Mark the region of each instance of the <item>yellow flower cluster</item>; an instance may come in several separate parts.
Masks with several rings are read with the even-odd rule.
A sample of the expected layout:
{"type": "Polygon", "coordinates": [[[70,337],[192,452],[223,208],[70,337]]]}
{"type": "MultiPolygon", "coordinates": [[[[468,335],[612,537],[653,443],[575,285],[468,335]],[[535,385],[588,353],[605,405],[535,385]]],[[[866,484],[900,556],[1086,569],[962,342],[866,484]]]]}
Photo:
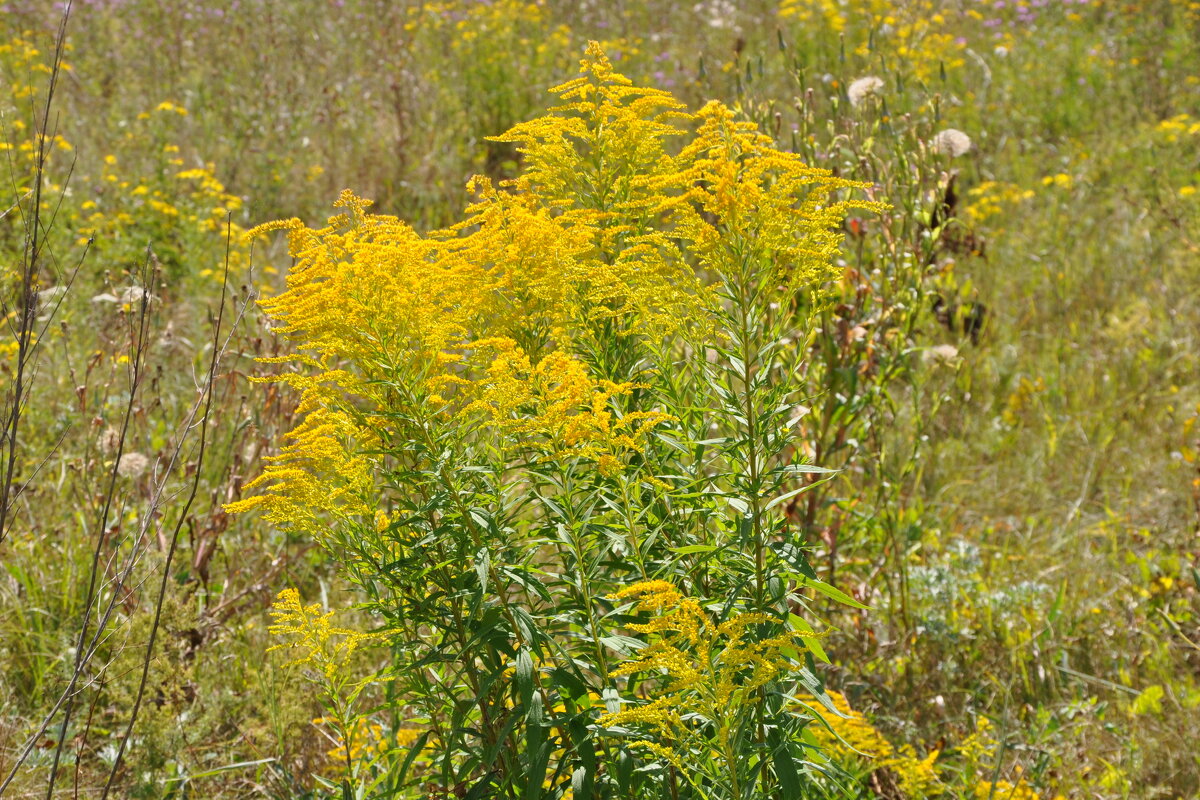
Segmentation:
{"type": "Polygon", "coordinates": [[[966,763],[971,764],[982,764],[992,759],[998,744],[992,732],[992,723],[985,717],[981,716],[977,718],[975,731],[959,745],[958,750],[966,763]]]}
{"type": "MultiPolygon", "coordinates": [[[[36,90],[35,84],[28,78],[33,75],[49,76],[52,72],[52,67],[47,62],[47,54],[40,49],[34,41],[38,34],[30,30],[26,30],[6,41],[0,43],[0,71],[9,86],[11,100],[15,103],[22,100],[26,100],[35,94],[36,90]]],[[[62,72],[70,72],[73,68],[65,61],[61,63],[62,72]]],[[[69,50],[71,45],[67,45],[65,49],[69,50]]]]}
{"type": "Polygon", "coordinates": [[[1042,180],[1043,186],[1052,186],[1063,189],[1069,189],[1072,187],[1074,180],[1070,174],[1064,173],[1056,173],[1058,174],[1045,176],[1042,180]]]}
{"type": "Polygon", "coordinates": [[[1013,206],[1033,198],[1035,193],[1011,183],[992,181],[985,181],[967,191],[969,201],[965,208],[965,214],[971,222],[977,224],[1001,214],[1007,206],[1013,206]]]}
{"type": "Polygon", "coordinates": [[[485,375],[469,389],[474,400],[468,408],[481,410],[494,425],[505,430],[510,437],[536,446],[545,443],[549,457],[574,457],[595,461],[602,474],[611,475],[620,470],[622,455],[631,451],[641,452],[646,434],[654,427],[672,418],[660,412],[631,411],[618,417],[613,413],[614,399],[633,393],[634,384],[594,380],[579,359],[561,351],[553,351],[534,365],[526,353],[511,339],[501,338],[473,343],[480,350],[492,350],[492,356],[485,375]]]}
{"type": "MultiPolygon", "coordinates": [[[[777,9],[778,16],[786,20],[792,20],[812,26],[818,25],[834,33],[842,33],[852,19],[851,8],[838,0],[782,0],[777,9]]],[[[890,10],[891,3],[886,0],[873,0],[859,7],[859,13],[866,15],[881,14],[890,10]]]]}
{"type": "MultiPolygon", "coordinates": [[[[974,789],[974,797],[978,800],[1040,800],[1040,794],[1019,778],[1015,784],[1005,780],[999,780],[994,783],[984,780],[979,782],[974,789]]],[[[1053,800],[1066,800],[1061,796],[1056,796],[1053,800]]]]}
{"type": "MultiPolygon", "coordinates": [[[[813,697],[800,697],[820,719],[810,729],[819,743],[841,763],[847,764],[867,762],[871,769],[885,769],[891,773],[904,797],[921,798],[932,796],[945,789],[945,783],[939,776],[939,750],[934,750],[921,759],[908,744],[897,748],[859,712],[852,709],[843,694],[828,690],[827,696],[838,713],[831,712],[813,697]]],[[[975,770],[983,770],[990,776],[998,744],[992,732],[992,725],[985,717],[978,717],[975,732],[955,748],[963,762],[975,770]]],[[[1017,800],[1040,800],[1040,795],[1021,777],[1021,771],[1017,767],[1014,777],[1016,782],[980,780],[966,789],[972,796],[984,800],[988,798],[1013,798],[1017,800]]]]}
{"type": "MultiPolygon", "coordinates": [[[[1200,119],[1186,113],[1181,113],[1159,122],[1150,129],[1151,146],[1157,149],[1167,146],[1181,145],[1194,149],[1196,141],[1200,138],[1200,119]]],[[[1194,175],[1190,177],[1193,183],[1186,183],[1178,187],[1175,192],[1178,199],[1187,202],[1193,202],[1198,195],[1198,187],[1194,184],[1194,175]]],[[[1199,13],[1196,19],[1200,19],[1199,13]]]]}
{"type": "Polygon", "coordinates": [[[375,507],[369,503],[375,486],[371,463],[359,450],[375,437],[359,425],[344,411],[321,404],[320,398],[328,395],[325,388],[297,377],[292,382],[305,388],[304,399],[298,411],[305,415],[297,427],[288,434],[288,441],[277,455],[269,457],[267,466],[262,474],[246,485],[247,491],[269,484],[267,491],[230,504],[225,509],[231,514],[261,507],[267,520],[308,534],[320,541],[328,530],[329,518],[368,520],[375,526],[375,507]]]}
{"type": "Polygon", "coordinates": [[[694,203],[675,205],[681,235],[690,242],[702,268],[727,275],[740,264],[772,259],[777,266],[776,280],[790,288],[815,290],[838,275],[832,261],[842,237],[840,222],[852,208],[880,211],[883,204],[835,199],[838,190],[866,188],[864,184],[831,177],[827,170],[808,166],[796,155],[774,149],[769,136],[759,133],[753,123],[736,121],[734,112],[719,102],[710,102],[697,115],[702,125],[695,139],[680,156],[690,164],[685,175],[691,187],[685,196],[694,203]]]}
{"type": "MultiPolygon", "coordinates": [[[[614,599],[624,600],[636,597],[635,611],[656,614],[648,623],[629,625],[629,629],[655,638],[646,648],[638,651],[637,657],[618,666],[613,672],[614,676],[659,672],[667,677],[663,690],[668,694],[674,694],[697,685],[705,679],[706,667],[711,659],[713,641],[717,630],[696,600],[682,595],[673,584],[665,581],[647,581],[634,584],[615,594],[614,599]]],[[[660,698],[648,705],[619,712],[602,718],[601,724],[642,721],[661,712],[673,711],[673,701],[669,698],[660,698]]]]}
{"type": "MultiPolygon", "coordinates": [[[[135,269],[144,261],[147,242],[154,250],[172,278],[195,274],[221,280],[226,252],[225,242],[228,218],[242,208],[242,199],[229,193],[216,176],[213,164],[185,170],[179,147],[161,142],[162,123],[129,125],[122,144],[124,150],[155,162],[138,177],[121,164],[122,159],[112,152],[104,157],[100,174],[73,174],[69,193],[52,178],[65,171],[56,168],[55,154],[74,150],[70,142],[58,134],[41,143],[19,115],[6,113],[9,103],[14,105],[36,91],[29,77],[49,75],[48,54],[33,45],[30,34],[0,44],[0,68],[6,79],[7,97],[0,97],[4,128],[0,133],[0,152],[11,151],[16,197],[22,198],[33,185],[40,149],[45,149],[48,169],[44,177],[43,211],[62,203],[61,214],[78,247],[91,244],[94,255],[120,268],[135,269]],[[201,263],[190,263],[200,253],[201,263]]],[[[231,270],[241,270],[248,264],[249,254],[241,227],[234,222],[228,227],[232,238],[229,258],[231,270]]],[[[138,120],[186,116],[186,108],[166,100],[151,111],[138,115],[138,120]]]]}
{"type": "Polygon", "coordinates": [[[298,590],[290,588],[279,592],[271,612],[274,622],[269,629],[269,633],[288,639],[286,643],[273,646],[270,650],[285,649],[293,651],[293,657],[289,663],[309,665],[319,670],[327,681],[332,682],[336,680],[359,647],[378,637],[351,629],[335,627],[333,623],[335,611],[323,612],[320,604],[303,605],[298,590]]]}
{"type": "MultiPolygon", "coordinates": [[[[16,113],[17,109],[27,107],[38,90],[38,82],[45,82],[52,71],[48,58],[51,54],[44,52],[35,45],[36,36],[31,30],[0,44],[0,85],[4,86],[0,98],[0,152],[8,165],[8,181],[11,186],[12,200],[21,199],[32,187],[40,152],[48,164],[54,163],[56,152],[70,152],[74,147],[60,135],[40,137],[30,130],[23,113],[16,113]]],[[[62,188],[48,180],[43,188],[51,192],[58,192],[62,188]]],[[[63,61],[62,70],[69,71],[70,65],[63,61]]],[[[46,209],[50,207],[48,201],[44,201],[46,209]]]]}
{"type": "MultiPolygon", "coordinates": [[[[827,696],[837,713],[830,711],[813,696],[799,696],[819,719],[809,729],[827,752],[844,765],[865,764],[870,770],[883,769],[890,773],[905,798],[924,798],[944,792],[957,776],[957,770],[948,771],[945,781],[939,773],[941,751],[934,750],[921,759],[909,744],[896,748],[862,713],[852,709],[843,694],[828,690],[827,696]]],[[[961,761],[970,768],[970,774],[984,773],[991,776],[999,744],[994,736],[991,723],[985,717],[978,717],[974,732],[955,748],[961,761]]],[[[964,790],[971,796],[984,800],[988,798],[1013,798],[1019,800],[1040,800],[1040,795],[1024,780],[1019,766],[1011,777],[1016,781],[979,779],[964,790]]]]}
{"type": "Polygon", "coordinates": [[[397,729],[390,737],[384,726],[369,717],[356,717],[351,724],[348,736],[340,731],[340,723],[336,718],[326,717],[319,717],[312,720],[312,724],[320,726],[333,726],[336,746],[326,753],[333,762],[332,766],[338,771],[344,770],[347,758],[355,762],[365,760],[369,762],[378,759],[397,747],[403,747],[410,744],[418,738],[421,732],[419,729],[406,727],[397,729]]]}
{"type": "MultiPolygon", "coordinates": [[[[999,744],[993,732],[993,724],[985,717],[977,717],[975,731],[959,745],[958,750],[964,762],[971,767],[988,775],[992,774],[999,744]]],[[[980,799],[999,798],[1017,800],[1040,800],[1040,794],[1025,781],[1019,765],[1014,770],[1015,783],[1008,780],[998,780],[994,782],[982,778],[976,782],[972,790],[973,796],[980,799]]],[[[1055,796],[1052,800],[1065,800],[1060,796],[1055,796]]]]}
{"type": "Polygon", "coordinates": [[[1196,120],[1187,113],[1183,113],[1162,121],[1154,129],[1161,139],[1170,143],[1178,142],[1182,138],[1200,135],[1200,120],[1196,120]]]}
{"type": "Polygon", "coordinates": [[[142,248],[148,239],[169,267],[181,272],[186,265],[179,262],[195,241],[208,241],[211,260],[186,271],[221,281],[223,272],[224,244],[228,224],[232,247],[229,254],[231,270],[241,270],[248,264],[249,256],[243,228],[229,218],[243,206],[241,198],[231,194],[216,176],[214,165],[180,170],[183,161],[177,156],[178,148],[167,144],[162,149],[161,157],[167,169],[157,178],[133,179],[120,169],[119,159],[111,154],[105,158],[100,182],[93,187],[84,179],[83,192],[88,198],[80,206],[77,244],[83,245],[92,237],[102,252],[124,247],[132,252],[142,248]]]}
{"type": "Polygon", "coordinates": [[[1014,427],[1020,424],[1021,420],[1035,407],[1039,397],[1047,391],[1047,386],[1044,379],[1040,376],[1033,380],[1023,375],[1019,380],[1017,386],[1007,399],[1001,416],[1005,423],[1014,427]]]}
{"type": "Polygon", "coordinates": [[[821,720],[810,727],[818,741],[830,752],[843,761],[865,758],[871,759],[871,766],[891,771],[905,797],[922,798],[936,793],[940,786],[935,764],[940,752],[934,749],[924,758],[919,758],[910,746],[895,747],[859,712],[852,709],[844,696],[833,690],[826,693],[839,715],[828,711],[813,697],[801,697],[821,720]]]}
{"type": "Polygon", "coordinates": [[[597,44],[591,43],[580,77],[552,89],[565,101],[548,116],[517,126],[496,140],[517,143],[527,168],[512,187],[544,198],[544,206],[593,229],[592,242],[603,251],[618,249],[621,256],[613,263],[595,266],[586,276],[591,293],[584,297],[592,305],[622,300],[621,308],[632,307],[654,324],[653,332],[669,331],[672,319],[692,317],[711,298],[692,273],[698,266],[701,277],[727,274],[735,264],[769,256],[779,267],[779,278],[793,287],[814,287],[835,276],[829,262],[841,240],[840,221],[851,207],[879,208],[877,204],[840,200],[835,196],[842,190],[866,188],[864,184],[834,178],[828,170],[810,167],[794,154],[774,149],[771,139],[720,102],[711,102],[693,116],[666,91],[637,87],[617,72],[597,44]],[[666,139],[686,134],[681,125],[694,120],[700,126],[676,157],[667,154],[666,139]],[[603,161],[587,157],[598,152],[607,155],[603,161]],[[672,238],[683,239],[684,251],[679,250],[672,238]]]}
{"type": "Polygon", "coordinates": [[[756,259],[776,265],[778,282],[813,291],[836,275],[829,262],[840,241],[839,222],[849,205],[838,193],[861,188],[771,147],[770,140],[716,102],[693,117],[667,92],[632,85],[593,42],[577,78],[554,88],[562,102],[543,117],[515,126],[496,141],[516,143],[525,160],[522,176],[496,185],[481,176],[470,183],[477,196],[458,225],[423,235],[395,217],[369,213],[369,202],[346,191],[336,204],[345,211],[314,230],[295,220],[271,223],[249,233],[287,230],[294,263],[285,292],[262,305],[299,345],[299,354],[289,359],[305,372],[279,378],[303,390],[304,410],[326,409],[316,423],[303,423],[282,456],[255,485],[271,482],[270,499],[233,504],[232,511],[267,502],[274,521],[305,520],[353,491],[324,491],[320,462],[337,469],[354,489],[366,489],[369,466],[351,456],[351,415],[382,427],[394,412],[455,420],[461,429],[499,437],[501,446],[529,447],[551,458],[568,455],[594,462],[606,476],[618,472],[667,414],[628,407],[637,384],[580,357],[629,336],[652,344],[687,330],[705,330],[715,299],[708,280],[756,259]],[[700,126],[675,156],[664,143],[670,137],[689,137],[685,122],[700,126]],[[330,427],[342,426],[346,446],[335,446],[330,427]]]}
{"type": "Polygon", "coordinates": [[[767,615],[759,613],[740,613],[716,624],[695,599],[685,596],[671,582],[656,580],[636,583],[617,593],[613,599],[635,599],[634,611],[653,615],[649,622],[629,625],[630,629],[648,636],[650,643],[612,671],[612,676],[661,674],[660,696],[645,704],[601,716],[599,725],[646,725],[657,733],[661,744],[688,739],[682,728],[684,714],[695,711],[716,722],[720,730],[729,731],[725,721],[750,701],[749,697],[760,687],[791,672],[796,653],[804,648],[803,639],[811,635],[792,630],[759,639],[751,635],[751,628],[771,622],[767,615]]]}
{"type": "MultiPolygon", "coordinates": [[[[548,115],[517,125],[494,141],[515,143],[524,158],[524,173],[506,185],[519,197],[535,203],[538,215],[548,217],[571,232],[581,251],[562,265],[567,282],[556,301],[567,309],[566,319],[594,323],[621,316],[628,330],[653,337],[667,334],[701,314],[710,299],[662,223],[663,212],[685,200],[678,190],[685,179],[683,157],[669,157],[664,140],[684,133],[677,124],[690,119],[681,103],[662,90],[638,87],[616,71],[598,45],[592,43],[580,77],[551,89],[565,102],[551,109],[548,115]]],[[[482,222],[503,208],[499,194],[484,185],[484,202],[474,207],[475,216],[466,223],[482,222]]],[[[538,290],[538,272],[532,271],[530,291],[538,290]]]]}
{"type": "Polygon", "coordinates": [[[911,70],[917,78],[927,81],[937,76],[940,69],[956,69],[964,64],[965,45],[949,32],[943,4],[932,0],[872,0],[850,3],[839,0],[781,0],[776,10],[782,20],[803,24],[803,30],[819,31],[820,35],[843,34],[860,40],[854,51],[862,57],[874,56],[869,40],[874,49],[894,58],[896,62],[911,70]],[[888,31],[868,39],[867,31],[888,31]]]}
{"type": "MultiPolygon", "coordinates": [[[[313,368],[344,361],[358,366],[356,373],[335,368],[308,379],[290,373],[279,379],[304,390],[304,408],[321,408],[350,434],[348,415],[330,410],[338,404],[330,387],[365,401],[380,413],[398,400],[381,392],[379,381],[400,373],[414,378],[409,387],[430,404],[554,455],[570,451],[577,457],[594,460],[606,474],[616,470],[621,453],[639,449],[648,430],[668,418],[664,414],[634,411],[615,417],[610,402],[631,392],[634,386],[595,379],[580,360],[559,348],[549,349],[536,363],[517,342],[543,331],[566,336],[574,258],[588,248],[548,215],[532,214],[517,219],[494,208],[480,209],[474,232],[460,237],[448,231],[424,238],[396,218],[367,214],[367,202],[346,192],[338,202],[348,213],[331,219],[329,227],[313,231],[295,222],[262,227],[252,235],[277,226],[290,230],[292,254],[299,260],[288,278],[288,291],[262,303],[281,322],[280,331],[297,334],[302,341],[300,363],[313,368]],[[471,335],[480,329],[510,334],[476,339],[471,335]]],[[[355,475],[354,487],[366,487],[364,462],[333,446],[325,419],[315,439],[307,424],[292,435],[293,442],[255,485],[270,480],[274,520],[285,521],[291,512],[308,519],[310,510],[329,510],[330,503],[311,504],[311,490],[320,493],[320,476],[302,479],[295,469],[325,459],[335,470],[321,475],[355,475]],[[335,451],[342,461],[329,460],[335,451]]],[[[251,499],[232,508],[242,511],[261,501],[251,499]]],[[[339,500],[346,492],[335,492],[328,497],[339,500]]],[[[496,204],[505,200],[492,192],[496,204]]]]}
{"type": "Polygon", "coordinates": [[[562,37],[563,31],[551,31],[547,40],[539,41],[536,32],[545,29],[547,21],[546,2],[527,2],[523,0],[499,0],[493,3],[460,3],[452,17],[458,18],[453,24],[458,35],[451,46],[468,58],[478,53],[471,44],[480,39],[503,40],[515,38],[514,44],[524,48],[535,49],[540,54],[548,51],[555,36],[562,37]]]}
{"type": "Polygon", "coordinates": [[[450,45],[462,58],[469,58],[478,54],[472,43],[490,40],[499,55],[503,45],[510,43],[533,50],[540,54],[553,50],[561,51],[566,48],[569,29],[562,25],[547,32],[548,12],[545,1],[531,2],[524,0],[498,0],[490,3],[450,1],[411,5],[407,11],[408,19],[404,28],[411,33],[420,30],[451,33],[450,45]]]}

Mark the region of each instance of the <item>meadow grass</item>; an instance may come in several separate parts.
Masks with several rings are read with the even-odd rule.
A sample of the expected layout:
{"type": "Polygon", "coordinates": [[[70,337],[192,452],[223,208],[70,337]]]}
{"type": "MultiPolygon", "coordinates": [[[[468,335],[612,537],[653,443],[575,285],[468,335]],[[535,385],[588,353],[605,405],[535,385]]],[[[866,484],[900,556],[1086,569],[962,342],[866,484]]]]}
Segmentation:
{"type": "MultiPolygon", "coordinates": [[[[477,2],[178,3],[97,0],[72,6],[54,96],[48,99],[61,12],[42,3],[8,3],[0,45],[0,121],[7,177],[0,222],[8,337],[0,347],[6,419],[23,410],[0,455],[15,459],[0,547],[0,796],[63,794],[130,797],[371,796],[390,780],[412,797],[467,794],[419,755],[442,710],[415,702],[417,680],[385,672],[406,657],[399,645],[337,647],[366,631],[404,630],[374,587],[310,531],[228,511],[300,422],[297,385],[250,383],[280,369],[255,360],[292,352],[256,299],[279,296],[292,263],[283,235],[245,236],[257,224],[294,217],[319,227],[344,188],[427,234],[461,220],[471,175],[511,180],[530,166],[521,142],[489,140],[556,103],[546,89],[574,77],[591,40],[637,85],[667,90],[693,111],[716,98],[809,164],[866,184],[861,197],[890,207],[850,211],[822,300],[800,305],[775,370],[794,379],[787,458],[840,471],[803,476],[803,492],[775,509],[820,579],[866,610],[807,589],[803,619],[830,624],[817,643],[832,663],[813,667],[808,732],[794,740],[814,766],[804,791],[842,797],[1190,797],[1200,793],[1198,535],[1200,515],[1197,251],[1200,246],[1200,8],[1186,0],[1002,2],[916,0],[642,3],[477,2]],[[313,673],[267,631],[312,604],[345,611],[324,641],[338,666],[334,708],[314,695],[313,673]],[[272,598],[294,586],[302,599],[271,616],[272,598]]],[[[720,593],[699,523],[672,528],[677,553],[638,544],[616,568],[579,550],[578,570],[600,582],[561,591],[563,631],[611,624],[588,611],[615,576],[661,569],[692,590],[720,593]]],[[[508,499],[572,497],[575,473],[543,471],[455,489],[508,499]]],[[[643,443],[626,464],[733,474],[719,492],[739,492],[737,453],[688,460],[643,443]]],[[[677,384],[634,389],[670,402],[726,380],[732,396],[749,385],[682,358],[677,384]]],[[[639,358],[610,343],[580,357],[615,380],[639,358]]],[[[638,524],[597,515],[611,539],[659,513],[635,491],[638,524]]],[[[637,773],[691,795],[664,756],[637,773]]],[[[597,698],[569,711],[590,723],[620,711],[597,698]]],[[[515,570],[553,564],[548,532],[515,570]]],[[[578,484],[619,507],[619,485],[589,477],[578,484]]],[[[519,746],[496,762],[526,769],[529,794],[536,763],[519,746]]],[[[581,789],[548,769],[547,797],[581,789]]],[[[679,431],[708,419],[678,400],[679,431]]],[[[766,586],[742,599],[749,614],[769,606],[766,586]]],[[[633,657],[618,637],[594,658],[633,657]]],[[[544,524],[514,511],[512,530],[544,524]]],[[[615,622],[654,625],[626,608],[615,622]]],[[[695,515],[731,513],[695,500],[695,515]]]]}

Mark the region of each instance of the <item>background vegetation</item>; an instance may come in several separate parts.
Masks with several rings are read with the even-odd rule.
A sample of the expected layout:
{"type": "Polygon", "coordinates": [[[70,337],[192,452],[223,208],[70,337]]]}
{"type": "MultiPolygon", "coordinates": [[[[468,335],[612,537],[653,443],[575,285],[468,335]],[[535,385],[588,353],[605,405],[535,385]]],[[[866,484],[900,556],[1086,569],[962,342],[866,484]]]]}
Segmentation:
{"type": "MultiPolygon", "coordinates": [[[[833,628],[818,641],[833,662],[817,670],[843,716],[827,712],[841,796],[1064,797],[1190,797],[1200,793],[1200,672],[1198,284],[1194,276],[1200,230],[1200,8],[1185,0],[764,2],[626,3],[179,2],[95,1],[75,4],[62,38],[62,11],[37,2],[6,4],[0,58],[4,177],[0,224],[7,335],[0,347],[5,429],[0,451],[4,519],[0,543],[0,795],[63,793],[141,797],[339,796],[345,777],[339,755],[361,745],[387,771],[402,763],[423,721],[384,716],[389,681],[364,684],[359,714],[338,723],[314,695],[307,671],[268,632],[272,599],[289,586],[324,612],[371,601],[309,536],[226,511],[296,423],[294,389],[248,382],[274,369],[254,359],[288,351],[252,299],[280,294],[290,262],[283,237],[243,238],[253,225],[294,216],[317,225],[345,187],[427,232],[459,220],[471,174],[511,179],[525,166],[512,142],[489,140],[554,103],[546,88],[573,77],[591,39],[638,85],[665,88],[693,109],[718,98],[811,164],[866,184],[890,212],[850,212],[830,294],[790,350],[801,385],[794,413],[795,457],[840,472],[786,504],[788,525],[820,577],[868,610],[809,591],[813,610],[833,628]]],[[[386,649],[358,646],[337,651],[345,675],[372,676],[390,659],[386,649]]],[[[370,631],[381,623],[365,609],[339,615],[339,631],[370,631]]]]}

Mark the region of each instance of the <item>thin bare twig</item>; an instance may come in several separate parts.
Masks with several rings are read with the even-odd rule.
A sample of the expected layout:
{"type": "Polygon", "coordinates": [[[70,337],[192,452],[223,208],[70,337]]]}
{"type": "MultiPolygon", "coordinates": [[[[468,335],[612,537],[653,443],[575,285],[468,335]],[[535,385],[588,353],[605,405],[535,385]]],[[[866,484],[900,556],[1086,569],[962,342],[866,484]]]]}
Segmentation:
{"type": "Polygon", "coordinates": [[[44,245],[41,222],[42,193],[46,168],[49,121],[56,87],[61,71],[67,28],[72,2],[67,0],[58,28],[53,64],[43,107],[41,125],[34,128],[37,143],[32,206],[26,228],[26,242],[20,293],[20,318],[17,334],[18,353],[8,418],[4,423],[4,439],[8,449],[3,477],[0,481],[0,545],[8,536],[7,526],[12,502],[11,490],[16,470],[19,427],[25,389],[25,368],[36,341],[33,336],[36,323],[37,295],[34,286],[37,274],[40,251],[44,245]]]}
{"type": "Polygon", "coordinates": [[[178,515],[164,564],[152,624],[144,658],[138,688],[125,732],[121,739],[100,799],[106,800],[122,760],[125,749],[133,731],[144,695],[167,587],[171,574],[171,566],[178,542],[180,532],[198,492],[207,441],[208,426],[211,415],[214,382],[221,352],[220,339],[228,285],[230,244],[232,233],[230,216],[227,220],[226,253],[219,307],[214,325],[212,351],[207,378],[202,391],[205,396],[205,407],[200,419],[200,435],[197,458],[189,495],[178,515]]]}
{"type": "MultiPolygon", "coordinates": [[[[101,554],[106,539],[108,521],[116,491],[116,484],[128,429],[136,404],[148,346],[149,295],[143,293],[132,362],[132,374],[129,397],[126,403],[113,464],[109,472],[109,480],[104,502],[95,528],[96,538],[84,609],[84,615],[76,648],[75,662],[65,695],[67,699],[48,782],[47,800],[51,798],[74,704],[75,687],[86,663],[85,650],[93,603],[96,596],[96,585],[101,554]]],[[[149,274],[152,255],[148,250],[143,283],[149,274]]],[[[98,636],[104,629],[103,622],[97,629],[98,636]]],[[[0,794],[5,787],[0,784],[0,794]]]]}

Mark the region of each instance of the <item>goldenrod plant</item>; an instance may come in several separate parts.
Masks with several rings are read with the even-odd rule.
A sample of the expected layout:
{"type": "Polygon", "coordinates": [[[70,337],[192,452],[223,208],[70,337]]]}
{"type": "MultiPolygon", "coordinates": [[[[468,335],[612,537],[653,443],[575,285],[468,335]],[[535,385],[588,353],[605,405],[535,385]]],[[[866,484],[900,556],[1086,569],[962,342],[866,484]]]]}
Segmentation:
{"type": "Polygon", "coordinates": [[[802,163],[718,102],[692,113],[665,91],[635,86],[592,44],[577,78],[555,88],[561,104],[497,138],[517,145],[524,169],[501,184],[474,178],[475,201],[457,225],[425,236],[348,192],[338,201],[344,212],[316,230],[292,220],[251,231],[286,230],[294,259],[286,291],[262,303],[296,345],[276,379],[299,390],[301,421],[235,512],[261,508],[266,522],[316,539],[366,597],[392,652],[389,692],[426,727],[404,761],[423,755],[422,769],[389,772],[395,791],[522,797],[752,797],[795,792],[812,781],[801,733],[810,716],[790,698],[796,685],[820,693],[813,659],[827,659],[805,603],[813,590],[854,602],[817,579],[799,543],[785,528],[785,503],[809,485],[796,479],[822,469],[797,460],[789,428],[797,383],[785,357],[788,337],[800,338],[825,300],[846,211],[880,207],[856,197],[864,187],[802,163]],[[646,651],[622,629],[645,610],[670,611],[686,621],[649,623],[644,632],[673,631],[646,651]],[[674,675],[680,634],[705,666],[674,675]],[[644,731],[631,724],[669,717],[644,731]]]}

